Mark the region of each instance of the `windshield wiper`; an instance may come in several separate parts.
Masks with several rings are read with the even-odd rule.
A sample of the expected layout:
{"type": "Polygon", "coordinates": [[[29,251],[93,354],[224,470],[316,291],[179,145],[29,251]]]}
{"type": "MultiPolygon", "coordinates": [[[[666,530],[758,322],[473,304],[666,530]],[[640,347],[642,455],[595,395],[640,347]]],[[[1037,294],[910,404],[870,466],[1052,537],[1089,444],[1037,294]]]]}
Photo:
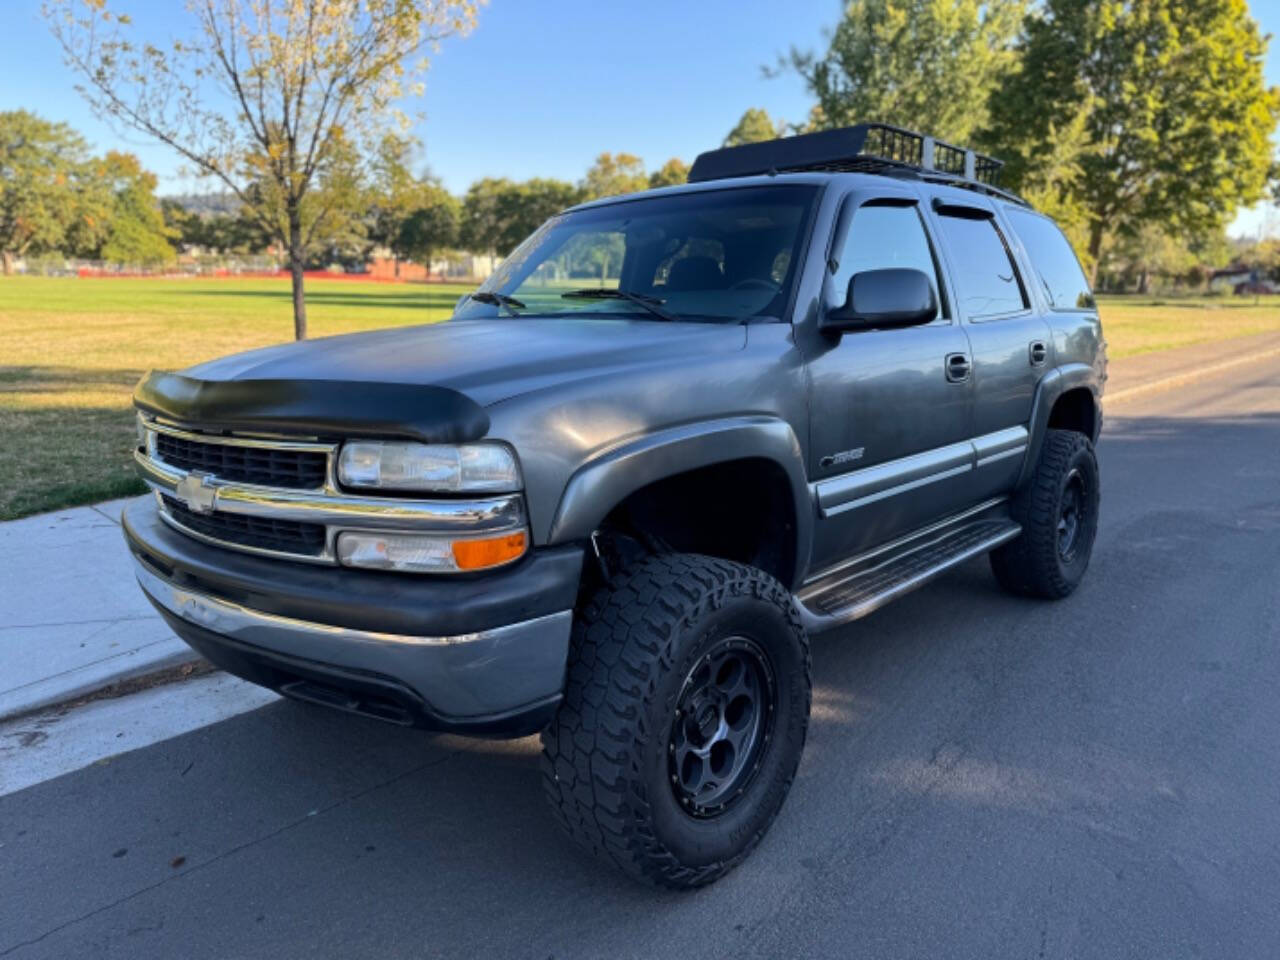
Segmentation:
{"type": "Polygon", "coordinates": [[[679,320],[675,315],[662,308],[663,300],[658,298],[619,289],[609,288],[584,288],[563,293],[560,297],[568,299],[607,299],[624,300],[637,304],[659,318],[668,321],[674,321],[679,320]]]}
{"type": "Polygon", "coordinates": [[[519,316],[517,308],[522,309],[526,307],[525,303],[518,299],[504,294],[488,291],[476,291],[469,295],[471,300],[478,302],[507,308],[513,316],[519,316]]]}

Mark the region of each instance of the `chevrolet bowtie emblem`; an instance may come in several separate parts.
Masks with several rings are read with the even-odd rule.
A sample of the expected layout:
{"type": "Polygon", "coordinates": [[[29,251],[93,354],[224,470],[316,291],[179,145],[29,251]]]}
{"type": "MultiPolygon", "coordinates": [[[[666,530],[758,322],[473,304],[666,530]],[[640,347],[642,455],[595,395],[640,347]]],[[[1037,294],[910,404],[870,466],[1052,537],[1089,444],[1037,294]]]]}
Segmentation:
{"type": "Polygon", "coordinates": [[[183,502],[192,513],[205,514],[213,512],[217,496],[217,489],[210,484],[211,477],[207,474],[192,472],[183,477],[176,486],[174,495],[183,502]]]}

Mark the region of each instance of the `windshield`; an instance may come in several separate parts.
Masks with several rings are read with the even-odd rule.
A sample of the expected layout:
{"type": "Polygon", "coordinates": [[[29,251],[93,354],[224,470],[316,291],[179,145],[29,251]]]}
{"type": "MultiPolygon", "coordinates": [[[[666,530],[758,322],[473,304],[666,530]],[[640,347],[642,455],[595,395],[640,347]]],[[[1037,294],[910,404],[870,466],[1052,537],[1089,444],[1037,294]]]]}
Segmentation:
{"type": "Polygon", "coordinates": [[[458,309],[457,317],[623,316],[648,320],[737,321],[759,316],[782,317],[798,267],[800,244],[817,189],[810,185],[772,185],[679,194],[627,201],[562,214],[549,220],[505,259],[495,273],[458,309]]]}

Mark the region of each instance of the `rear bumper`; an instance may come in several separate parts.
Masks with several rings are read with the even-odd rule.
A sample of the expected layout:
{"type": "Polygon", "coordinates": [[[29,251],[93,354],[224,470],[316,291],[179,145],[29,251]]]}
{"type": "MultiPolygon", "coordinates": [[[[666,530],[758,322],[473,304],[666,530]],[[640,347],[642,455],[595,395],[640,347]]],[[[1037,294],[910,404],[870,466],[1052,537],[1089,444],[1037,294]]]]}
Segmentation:
{"type": "Polygon", "coordinates": [[[123,520],[126,539],[136,561],[140,586],[177,633],[195,649],[225,670],[288,695],[383,719],[431,729],[496,736],[521,736],[544,726],[560,698],[582,557],[581,548],[536,551],[513,567],[481,577],[441,579],[313,566],[244,555],[200,543],[167,527],[150,501],[130,507],[123,520]]]}

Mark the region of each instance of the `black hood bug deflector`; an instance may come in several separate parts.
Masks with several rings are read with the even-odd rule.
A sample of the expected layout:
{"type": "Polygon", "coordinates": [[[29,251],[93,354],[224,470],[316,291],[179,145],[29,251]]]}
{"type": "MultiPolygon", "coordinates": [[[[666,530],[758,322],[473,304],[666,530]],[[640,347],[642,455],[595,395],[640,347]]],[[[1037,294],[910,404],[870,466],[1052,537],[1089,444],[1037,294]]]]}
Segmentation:
{"type": "Polygon", "coordinates": [[[161,371],[152,371],[139,382],[133,397],[136,408],[185,424],[208,429],[344,438],[361,437],[413,440],[431,443],[459,443],[480,439],[488,431],[489,419],[483,408],[459,391],[430,385],[329,380],[275,379],[207,381],[161,371]]]}

